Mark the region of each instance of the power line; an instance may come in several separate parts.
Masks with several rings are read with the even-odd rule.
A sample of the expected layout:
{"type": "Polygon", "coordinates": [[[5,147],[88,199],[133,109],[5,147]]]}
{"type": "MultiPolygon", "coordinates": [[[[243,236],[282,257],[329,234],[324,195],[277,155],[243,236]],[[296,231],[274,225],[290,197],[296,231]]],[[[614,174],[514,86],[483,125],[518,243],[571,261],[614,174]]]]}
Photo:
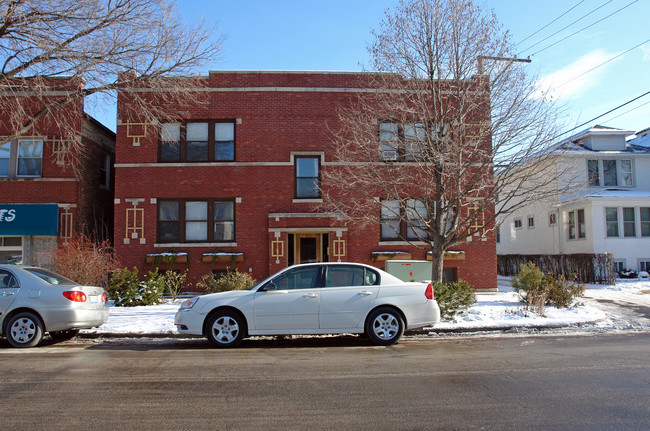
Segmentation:
{"type": "Polygon", "coordinates": [[[611,121],[621,117],[625,115],[642,107],[650,104],[650,101],[630,109],[616,116],[609,119],[608,121],[611,121]]]}
{"type": "Polygon", "coordinates": [[[577,129],[593,122],[598,119],[611,113],[625,106],[650,94],[650,90],[616,107],[583,123],[578,125],[567,131],[554,136],[551,140],[555,140],[557,138],[566,134],[574,132],[577,129]]]}
{"type": "Polygon", "coordinates": [[[554,87],[555,90],[569,83],[602,66],[614,60],[647,43],[650,42],[650,39],[647,40],[621,53],[605,61],[586,71],[576,76],[565,82],[554,87]]]}
{"type": "Polygon", "coordinates": [[[597,21],[571,34],[557,41],[550,45],[549,45],[542,49],[530,55],[533,56],[559,43],[573,36],[578,33],[591,27],[616,14],[622,10],[639,1],[635,0],[625,6],[612,13],[597,21]]]}
{"type": "MultiPolygon", "coordinates": [[[[576,20],[559,30],[522,51],[522,53],[527,51],[547,40],[577,23],[585,18],[613,1],[614,0],[609,0],[604,3],[576,20]]],[[[521,57],[521,53],[516,55],[521,57]]]]}
{"type": "Polygon", "coordinates": [[[530,35],[516,44],[515,47],[520,45],[522,43],[529,39],[541,31],[545,29],[557,21],[571,11],[584,2],[584,0],[582,0],[576,4],[568,10],[547,24],[530,35]]]}

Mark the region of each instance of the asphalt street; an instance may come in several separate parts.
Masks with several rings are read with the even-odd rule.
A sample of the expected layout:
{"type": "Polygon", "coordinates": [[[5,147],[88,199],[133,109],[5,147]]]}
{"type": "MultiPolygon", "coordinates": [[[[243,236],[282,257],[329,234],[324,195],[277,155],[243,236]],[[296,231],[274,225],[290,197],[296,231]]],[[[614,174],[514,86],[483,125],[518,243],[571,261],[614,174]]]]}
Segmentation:
{"type": "Polygon", "coordinates": [[[76,343],[54,344],[26,350],[12,349],[0,343],[0,389],[6,400],[0,418],[0,429],[29,429],[76,430],[135,429],[488,429],[645,430],[650,422],[650,333],[630,331],[625,333],[582,336],[482,337],[427,339],[407,339],[392,347],[376,347],[357,337],[322,337],[245,340],[240,349],[216,350],[200,339],[131,339],[83,340],[76,343]]]}

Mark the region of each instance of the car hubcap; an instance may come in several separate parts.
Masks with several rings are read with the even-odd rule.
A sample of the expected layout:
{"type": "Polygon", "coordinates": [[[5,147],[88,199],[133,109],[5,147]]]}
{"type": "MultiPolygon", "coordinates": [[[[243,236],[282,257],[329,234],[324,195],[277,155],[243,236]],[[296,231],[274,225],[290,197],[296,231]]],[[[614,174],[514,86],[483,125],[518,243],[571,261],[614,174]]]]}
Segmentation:
{"type": "Polygon", "coordinates": [[[36,326],[32,320],[26,318],[22,318],[13,323],[11,330],[11,335],[13,340],[20,343],[27,343],[32,340],[35,335],[36,331],[36,326]]]}
{"type": "Polygon", "coordinates": [[[239,333],[239,327],[236,321],[232,317],[224,316],[217,319],[214,324],[212,329],[215,339],[220,342],[225,343],[229,343],[236,339],[239,333]]]}
{"type": "Polygon", "coordinates": [[[379,338],[384,340],[389,339],[395,336],[399,329],[399,324],[396,318],[390,314],[386,313],[380,315],[374,320],[373,324],[373,328],[374,332],[379,338]]]}

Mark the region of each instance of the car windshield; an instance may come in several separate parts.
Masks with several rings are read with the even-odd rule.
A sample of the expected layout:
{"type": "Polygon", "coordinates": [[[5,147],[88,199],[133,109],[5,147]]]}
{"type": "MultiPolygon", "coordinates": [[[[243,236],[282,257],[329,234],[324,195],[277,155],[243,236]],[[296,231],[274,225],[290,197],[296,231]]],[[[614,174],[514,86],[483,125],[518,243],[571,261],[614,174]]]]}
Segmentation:
{"type": "Polygon", "coordinates": [[[47,282],[54,285],[79,285],[79,284],[69,279],[51,271],[41,268],[23,268],[27,271],[37,276],[47,282]]]}

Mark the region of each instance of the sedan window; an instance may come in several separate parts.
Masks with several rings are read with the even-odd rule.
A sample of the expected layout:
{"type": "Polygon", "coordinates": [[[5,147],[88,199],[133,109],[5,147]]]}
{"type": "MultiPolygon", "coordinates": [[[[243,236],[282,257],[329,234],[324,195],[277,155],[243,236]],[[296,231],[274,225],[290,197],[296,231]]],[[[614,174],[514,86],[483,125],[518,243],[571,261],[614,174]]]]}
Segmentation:
{"type": "Polygon", "coordinates": [[[285,272],[273,280],[272,283],[275,284],[277,290],[311,289],[315,287],[317,282],[320,271],[320,266],[309,266],[311,267],[297,268],[285,272]]]}
{"type": "Polygon", "coordinates": [[[8,271],[4,270],[0,270],[0,288],[18,288],[19,286],[17,281],[14,275],[8,271]]]}
{"type": "Polygon", "coordinates": [[[337,265],[327,267],[327,273],[325,283],[325,287],[361,286],[374,285],[378,284],[379,278],[376,272],[363,267],[351,266],[341,266],[337,265]]]}
{"type": "Polygon", "coordinates": [[[47,282],[54,285],[79,285],[79,284],[56,273],[47,270],[42,268],[23,268],[27,271],[37,276],[47,282]]]}

